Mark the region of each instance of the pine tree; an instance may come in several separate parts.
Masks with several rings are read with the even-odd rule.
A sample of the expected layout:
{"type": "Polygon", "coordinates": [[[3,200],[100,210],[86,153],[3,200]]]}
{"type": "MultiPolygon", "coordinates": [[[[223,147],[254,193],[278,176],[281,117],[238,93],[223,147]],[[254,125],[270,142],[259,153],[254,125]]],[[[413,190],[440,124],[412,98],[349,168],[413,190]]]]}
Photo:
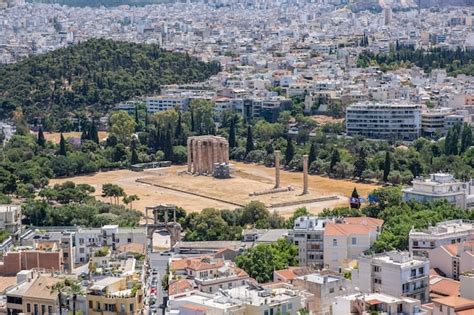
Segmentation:
{"type": "Polygon", "coordinates": [[[331,174],[334,170],[334,168],[338,162],[339,163],[341,161],[340,156],[339,150],[336,148],[335,148],[332,153],[330,163],[330,172],[331,174]]]}
{"type": "Polygon", "coordinates": [[[461,139],[461,144],[460,153],[464,153],[472,144],[472,131],[469,125],[470,124],[465,123],[463,127],[461,139]]]}
{"type": "Polygon", "coordinates": [[[40,127],[38,133],[37,140],[37,144],[42,147],[44,147],[46,142],[46,141],[43,131],[42,127],[40,127]]]}
{"type": "Polygon", "coordinates": [[[235,117],[232,117],[230,122],[229,135],[228,141],[229,143],[229,148],[231,149],[236,147],[236,140],[235,123],[235,117]]]}
{"type": "Polygon", "coordinates": [[[387,150],[385,157],[384,167],[383,174],[383,181],[386,182],[388,181],[388,177],[390,172],[391,166],[391,161],[390,154],[387,150]]]}
{"type": "Polygon", "coordinates": [[[287,140],[287,147],[285,153],[285,162],[287,166],[290,163],[294,156],[294,146],[292,141],[290,137],[288,137],[287,140]]]}
{"type": "Polygon", "coordinates": [[[83,142],[89,139],[89,137],[86,127],[83,127],[81,135],[81,142],[83,142]]]}
{"type": "Polygon", "coordinates": [[[354,164],[354,176],[357,177],[362,178],[363,174],[366,169],[368,164],[367,163],[365,151],[363,148],[361,148],[357,159],[354,164]]]}
{"type": "Polygon", "coordinates": [[[308,164],[310,165],[316,160],[317,154],[316,150],[316,146],[314,142],[311,142],[311,144],[308,159],[308,164]]]}
{"type": "Polygon", "coordinates": [[[99,143],[99,139],[97,127],[95,120],[92,120],[92,122],[90,126],[89,133],[89,139],[97,143],[97,144],[99,143]]]}
{"type": "Polygon", "coordinates": [[[252,130],[250,125],[248,125],[247,132],[246,150],[246,156],[250,152],[254,150],[254,146],[253,139],[252,130]]]}
{"type": "Polygon", "coordinates": [[[137,152],[137,145],[136,140],[137,139],[133,138],[131,144],[131,165],[138,164],[139,162],[139,158],[137,152]]]}
{"type": "Polygon", "coordinates": [[[61,132],[60,139],[60,145],[59,154],[63,156],[66,156],[67,154],[66,146],[66,142],[64,137],[62,133],[61,132]]]}

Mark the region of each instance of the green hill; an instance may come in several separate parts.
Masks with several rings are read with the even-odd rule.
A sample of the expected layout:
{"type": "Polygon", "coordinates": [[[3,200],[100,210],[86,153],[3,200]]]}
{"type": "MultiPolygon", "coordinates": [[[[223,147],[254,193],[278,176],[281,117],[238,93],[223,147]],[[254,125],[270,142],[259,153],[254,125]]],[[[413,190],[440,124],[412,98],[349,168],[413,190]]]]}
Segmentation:
{"type": "Polygon", "coordinates": [[[0,118],[9,116],[17,108],[22,108],[27,120],[36,117],[53,117],[57,119],[70,116],[73,112],[84,111],[102,113],[107,111],[116,103],[141,95],[158,93],[162,84],[178,84],[203,81],[220,71],[220,65],[216,63],[206,63],[182,53],[173,53],[160,49],[157,45],[139,44],[100,39],[92,39],[86,42],[41,55],[32,56],[15,64],[0,65],[0,118]]]}

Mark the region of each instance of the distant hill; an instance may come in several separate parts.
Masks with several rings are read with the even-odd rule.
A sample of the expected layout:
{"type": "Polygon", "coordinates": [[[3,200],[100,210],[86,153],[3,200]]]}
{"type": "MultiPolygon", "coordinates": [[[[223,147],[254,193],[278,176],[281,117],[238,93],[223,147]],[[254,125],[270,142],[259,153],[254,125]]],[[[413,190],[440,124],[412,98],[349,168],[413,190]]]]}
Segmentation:
{"type": "Polygon", "coordinates": [[[204,63],[186,54],[169,52],[161,49],[156,45],[139,44],[100,39],[92,39],[86,42],[41,55],[32,56],[15,64],[0,65],[0,118],[9,116],[14,109],[21,106],[27,118],[48,116],[56,118],[65,117],[75,111],[82,110],[97,112],[104,112],[117,103],[141,95],[158,93],[162,84],[179,84],[203,81],[220,71],[220,65],[216,63],[204,63]]]}

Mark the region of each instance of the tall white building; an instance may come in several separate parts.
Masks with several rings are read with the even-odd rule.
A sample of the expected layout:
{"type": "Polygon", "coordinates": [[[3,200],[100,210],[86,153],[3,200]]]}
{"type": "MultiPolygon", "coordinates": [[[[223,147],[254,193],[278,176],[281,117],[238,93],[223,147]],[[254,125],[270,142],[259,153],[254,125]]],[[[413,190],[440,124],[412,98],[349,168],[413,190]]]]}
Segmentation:
{"type": "Polygon", "coordinates": [[[365,255],[360,257],[358,268],[352,271],[353,284],[363,292],[372,293],[378,292],[387,294],[398,297],[403,296],[421,300],[422,302],[426,302],[429,298],[429,260],[425,258],[411,256],[408,252],[391,251],[387,253],[372,255],[365,255]]]}
{"type": "Polygon", "coordinates": [[[431,174],[429,178],[417,177],[412,182],[412,187],[406,188],[402,190],[404,201],[408,201],[413,200],[421,202],[430,202],[440,200],[445,200],[459,208],[466,209],[467,207],[470,184],[456,180],[453,175],[441,173],[431,174]]]}
{"type": "Polygon", "coordinates": [[[346,131],[348,136],[360,136],[377,139],[388,139],[405,140],[409,141],[417,139],[421,133],[421,106],[416,104],[394,103],[375,103],[365,102],[351,105],[346,108],[346,131]]]}
{"type": "Polygon", "coordinates": [[[427,229],[417,230],[412,229],[409,234],[409,250],[412,255],[417,256],[422,256],[427,257],[432,249],[442,246],[442,245],[457,244],[467,241],[474,240],[474,221],[460,220],[451,220],[449,221],[439,222],[436,226],[428,227],[427,229]]]}

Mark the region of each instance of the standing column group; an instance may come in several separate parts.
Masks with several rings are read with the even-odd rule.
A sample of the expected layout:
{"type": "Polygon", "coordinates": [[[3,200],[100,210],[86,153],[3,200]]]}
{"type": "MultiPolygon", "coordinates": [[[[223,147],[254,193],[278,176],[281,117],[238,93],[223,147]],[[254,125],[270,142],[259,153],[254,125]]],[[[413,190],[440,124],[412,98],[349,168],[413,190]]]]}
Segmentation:
{"type": "Polygon", "coordinates": [[[229,162],[229,146],[227,141],[225,138],[217,136],[198,136],[194,137],[189,137],[187,143],[188,161],[188,172],[195,174],[212,174],[214,170],[214,166],[217,162],[220,164],[229,162]]]}

